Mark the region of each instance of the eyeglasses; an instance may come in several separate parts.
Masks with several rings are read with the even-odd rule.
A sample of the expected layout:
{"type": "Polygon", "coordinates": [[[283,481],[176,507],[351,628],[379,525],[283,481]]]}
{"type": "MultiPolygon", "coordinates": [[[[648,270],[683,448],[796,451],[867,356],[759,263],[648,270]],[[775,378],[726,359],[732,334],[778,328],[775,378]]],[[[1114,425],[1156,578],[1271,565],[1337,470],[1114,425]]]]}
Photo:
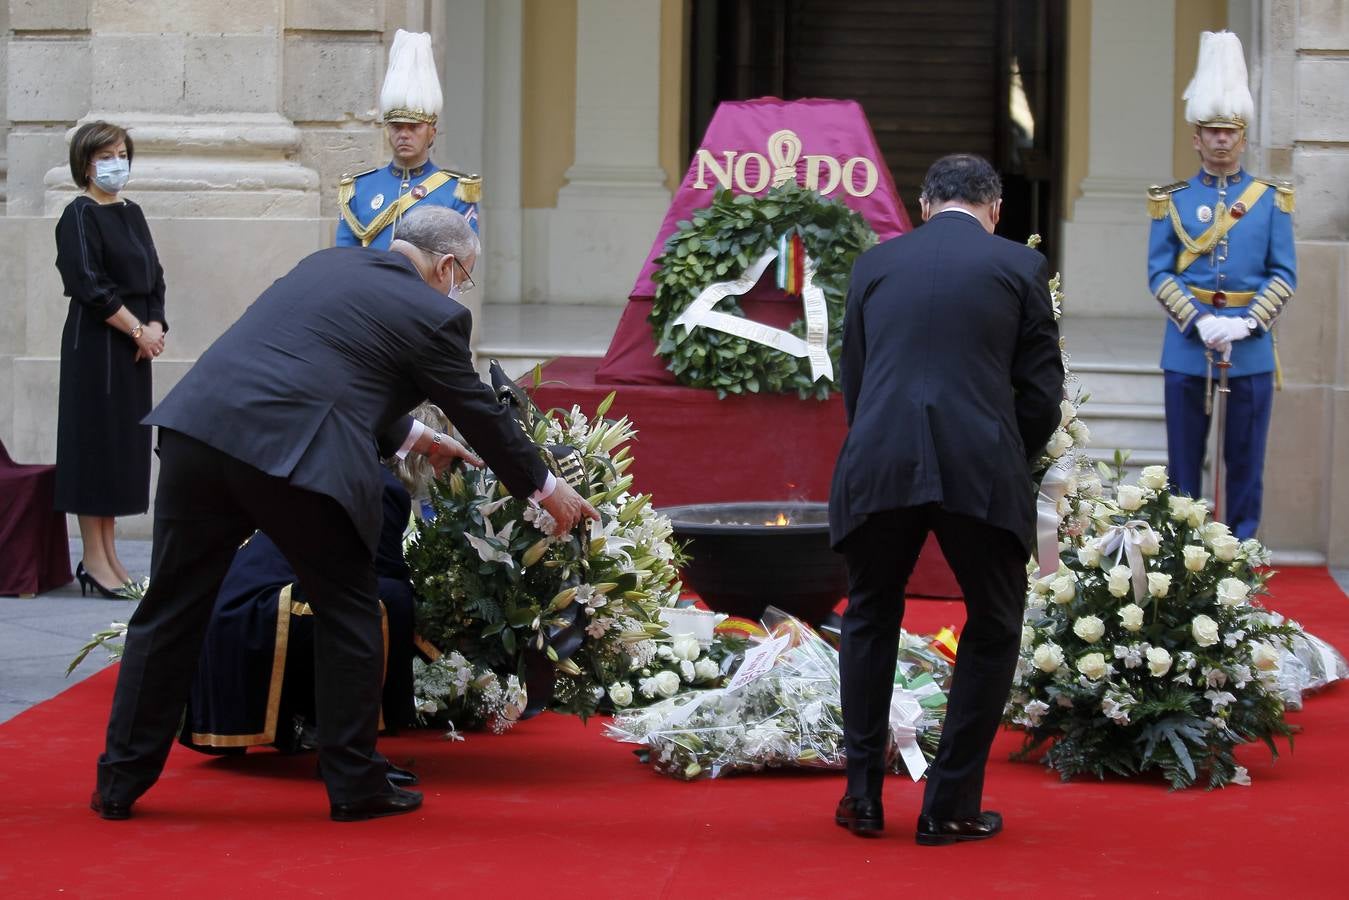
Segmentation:
{"type": "Polygon", "coordinates": [[[459,290],[461,294],[465,294],[473,290],[476,285],[469,272],[462,264],[457,257],[452,257],[456,265],[463,274],[463,278],[459,284],[459,290]]]}

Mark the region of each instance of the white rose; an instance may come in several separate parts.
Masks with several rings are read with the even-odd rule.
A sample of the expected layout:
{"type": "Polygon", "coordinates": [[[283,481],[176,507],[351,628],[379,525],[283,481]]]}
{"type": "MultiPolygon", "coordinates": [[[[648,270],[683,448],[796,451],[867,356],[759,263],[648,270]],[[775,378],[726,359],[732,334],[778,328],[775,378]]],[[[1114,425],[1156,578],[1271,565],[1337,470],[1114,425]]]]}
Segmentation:
{"type": "Polygon", "coordinates": [[[1231,534],[1230,529],[1224,522],[1214,521],[1202,526],[1201,533],[1203,539],[1211,545],[1216,538],[1227,536],[1231,534]]]}
{"type": "Polygon", "coordinates": [[[1054,602],[1061,604],[1071,603],[1076,598],[1076,578],[1071,575],[1061,575],[1053,579],[1050,586],[1053,593],[1054,602]]]}
{"type": "Polygon", "coordinates": [[[1117,489],[1117,501],[1120,508],[1125,511],[1135,511],[1143,506],[1144,498],[1143,489],[1136,485],[1120,485],[1117,489]]]}
{"type": "Polygon", "coordinates": [[[1208,512],[1208,508],[1203,500],[1196,500],[1192,502],[1187,519],[1187,524],[1192,528],[1200,528],[1204,523],[1207,517],[1208,512]]]}
{"type": "Polygon", "coordinates": [[[629,706],[633,700],[633,691],[631,685],[625,682],[619,682],[612,685],[608,688],[608,694],[615,707],[620,708],[629,706]]]}
{"type": "Polygon", "coordinates": [[[1197,644],[1202,647],[1214,646],[1219,640],[1217,623],[1211,618],[1202,614],[1195,617],[1192,621],[1191,632],[1197,644]]]}
{"type": "Polygon", "coordinates": [[[1192,499],[1188,497],[1180,495],[1170,495],[1168,499],[1169,514],[1172,519],[1180,522],[1184,522],[1188,520],[1194,503],[1192,499]]]}
{"type": "Polygon", "coordinates": [[[1190,572],[1201,572],[1205,567],[1210,556],[1209,552],[1201,546],[1195,545],[1186,545],[1183,549],[1184,566],[1190,572]]]}
{"type": "Polygon", "coordinates": [[[1032,582],[1031,587],[1033,593],[1039,595],[1047,595],[1051,593],[1050,584],[1056,575],[1048,575],[1032,582]]]}
{"type": "Polygon", "coordinates": [[[1252,661],[1257,670],[1268,671],[1275,669],[1279,665],[1280,655],[1278,650],[1270,644],[1262,642],[1252,644],[1252,661]]]}
{"type": "Polygon", "coordinates": [[[706,658],[698,660],[694,665],[696,680],[704,682],[714,680],[720,676],[720,668],[713,660],[706,658]]]}
{"type": "Polygon", "coordinates": [[[1079,419],[1068,424],[1067,429],[1074,442],[1079,446],[1086,446],[1090,440],[1090,430],[1083,421],[1079,419]]]}
{"type": "Polygon", "coordinates": [[[1103,654],[1098,652],[1087,654],[1079,658],[1076,665],[1079,672],[1089,679],[1096,680],[1107,674],[1108,668],[1103,654]]]}
{"type": "Polygon", "coordinates": [[[1060,428],[1066,426],[1077,414],[1077,409],[1069,400],[1063,399],[1060,404],[1061,416],[1060,428]]]}
{"type": "Polygon", "coordinates": [[[1052,436],[1045,449],[1046,454],[1055,459],[1062,457],[1065,452],[1073,446],[1073,439],[1066,431],[1058,430],[1052,436]]]}
{"type": "Polygon", "coordinates": [[[1136,632],[1140,630],[1142,626],[1144,617],[1144,610],[1136,604],[1131,603],[1119,609],[1118,614],[1122,621],[1122,627],[1131,632],[1136,632]]]}
{"type": "Polygon", "coordinates": [[[1139,478],[1139,485],[1155,491],[1159,491],[1166,487],[1168,479],[1166,467],[1161,465],[1151,465],[1143,468],[1139,478]]]}
{"type": "Polygon", "coordinates": [[[1147,650],[1146,654],[1149,670],[1154,677],[1162,677],[1171,669],[1172,663],[1171,654],[1163,648],[1153,647],[1147,650]]]}
{"type": "Polygon", "coordinates": [[[1233,562],[1241,548],[1241,542],[1230,534],[1217,536],[1209,541],[1209,545],[1215,557],[1222,562],[1233,562]]]}
{"type": "Polygon", "coordinates": [[[1083,616],[1074,621],[1073,630],[1076,635],[1087,643],[1096,643],[1104,634],[1104,625],[1100,618],[1093,616],[1083,616]]]}
{"type": "Polygon", "coordinates": [[[1047,673],[1053,673],[1063,664],[1064,656],[1061,648],[1052,642],[1047,642],[1036,647],[1033,656],[1033,660],[1037,668],[1047,673]]]}
{"type": "Polygon", "coordinates": [[[1099,564],[1101,557],[1099,550],[1093,545],[1089,544],[1078,549],[1077,554],[1078,560],[1084,567],[1089,568],[1094,567],[1099,564]]]}
{"type": "Polygon", "coordinates": [[[701,648],[696,638],[685,633],[674,638],[671,648],[676,659],[688,661],[696,660],[701,654],[701,648]]]}
{"type": "Polygon", "coordinates": [[[1223,578],[1218,584],[1216,592],[1218,601],[1221,605],[1230,607],[1240,605],[1247,600],[1249,592],[1248,586],[1238,578],[1223,578]]]}
{"type": "Polygon", "coordinates": [[[1107,572],[1107,588],[1110,594],[1116,597],[1123,597],[1130,593],[1131,587],[1131,569],[1125,565],[1116,565],[1107,572]]]}
{"type": "Polygon", "coordinates": [[[680,689],[680,678],[672,671],[666,670],[658,673],[653,679],[655,689],[662,697],[670,697],[675,695],[680,689]]]}
{"type": "Polygon", "coordinates": [[[680,660],[679,665],[680,676],[684,681],[690,683],[694,681],[696,675],[696,671],[694,663],[688,660],[680,660]]]}
{"type": "Polygon", "coordinates": [[[1022,629],[1020,646],[1022,650],[1029,649],[1033,644],[1035,639],[1036,633],[1034,628],[1028,625],[1023,625],[1022,629]]]}
{"type": "Polygon", "coordinates": [[[1147,573],[1149,595],[1155,598],[1165,598],[1169,593],[1172,579],[1172,575],[1161,573],[1147,573]]]}
{"type": "Polygon", "coordinates": [[[1149,557],[1157,555],[1160,550],[1160,537],[1150,528],[1144,530],[1140,536],[1139,544],[1139,548],[1143,555],[1149,557]]]}

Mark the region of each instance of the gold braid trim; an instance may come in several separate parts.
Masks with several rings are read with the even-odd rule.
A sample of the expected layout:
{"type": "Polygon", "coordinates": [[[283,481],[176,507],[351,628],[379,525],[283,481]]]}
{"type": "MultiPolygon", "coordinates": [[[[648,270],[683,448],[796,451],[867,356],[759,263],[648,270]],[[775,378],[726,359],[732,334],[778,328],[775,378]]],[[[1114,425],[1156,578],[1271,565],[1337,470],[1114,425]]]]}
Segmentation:
{"type": "Polygon", "coordinates": [[[1285,181],[1276,181],[1271,179],[1256,177],[1255,179],[1276,189],[1275,203],[1278,209],[1286,214],[1292,214],[1295,210],[1295,189],[1291,182],[1285,181]]]}
{"type": "Polygon", "coordinates": [[[475,174],[457,174],[458,182],[454,191],[455,197],[465,202],[472,203],[480,203],[482,194],[482,177],[475,174]]]}
{"type": "MultiPolygon", "coordinates": [[[[1232,216],[1230,208],[1222,208],[1220,213],[1216,214],[1214,224],[1197,238],[1191,238],[1184,228],[1180,220],[1178,211],[1173,203],[1169,206],[1173,230],[1186,248],[1177,258],[1177,274],[1181,273],[1200,257],[1210,252],[1241,219],[1232,216]]],[[[1245,206],[1249,211],[1270,187],[1266,183],[1253,180],[1251,184],[1244,190],[1236,202],[1245,206]]]]}
{"type": "Polygon", "coordinates": [[[1148,190],[1148,215],[1154,220],[1160,220],[1166,217],[1168,208],[1171,203],[1170,194],[1188,187],[1188,182],[1181,181],[1164,186],[1151,185],[1148,190]]]}

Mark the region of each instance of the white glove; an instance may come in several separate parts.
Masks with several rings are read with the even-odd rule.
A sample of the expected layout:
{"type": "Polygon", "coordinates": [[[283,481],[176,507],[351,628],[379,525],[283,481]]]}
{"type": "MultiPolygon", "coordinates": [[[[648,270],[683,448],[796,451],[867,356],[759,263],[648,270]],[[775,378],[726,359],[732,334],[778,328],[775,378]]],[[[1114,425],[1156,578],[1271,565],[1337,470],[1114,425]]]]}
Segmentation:
{"type": "Polygon", "coordinates": [[[1224,327],[1224,336],[1227,341],[1233,342],[1248,338],[1252,333],[1253,327],[1248,319],[1243,317],[1224,317],[1219,320],[1224,327]]]}
{"type": "Polygon", "coordinates": [[[1208,349],[1216,349],[1222,344],[1229,342],[1228,331],[1226,320],[1211,314],[1206,314],[1196,322],[1195,326],[1200,338],[1208,349]]]}

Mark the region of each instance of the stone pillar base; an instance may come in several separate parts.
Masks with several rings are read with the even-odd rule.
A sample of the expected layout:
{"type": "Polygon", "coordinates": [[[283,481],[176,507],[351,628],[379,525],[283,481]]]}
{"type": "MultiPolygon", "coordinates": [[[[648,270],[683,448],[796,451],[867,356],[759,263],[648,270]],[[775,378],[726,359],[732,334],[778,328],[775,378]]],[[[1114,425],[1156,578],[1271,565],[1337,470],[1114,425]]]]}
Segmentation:
{"type": "MultiPolygon", "coordinates": [[[[301,132],[280,114],[231,115],[228,119],[197,116],[124,115],[90,114],[80,124],[102,118],[127,128],[137,147],[128,192],[150,217],[277,218],[317,218],[320,211],[319,174],[289,158],[300,151],[301,132]]],[[[66,165],[49,170],[45,177],[44,212],[56,216],[77,192],[66,165]]]]}

